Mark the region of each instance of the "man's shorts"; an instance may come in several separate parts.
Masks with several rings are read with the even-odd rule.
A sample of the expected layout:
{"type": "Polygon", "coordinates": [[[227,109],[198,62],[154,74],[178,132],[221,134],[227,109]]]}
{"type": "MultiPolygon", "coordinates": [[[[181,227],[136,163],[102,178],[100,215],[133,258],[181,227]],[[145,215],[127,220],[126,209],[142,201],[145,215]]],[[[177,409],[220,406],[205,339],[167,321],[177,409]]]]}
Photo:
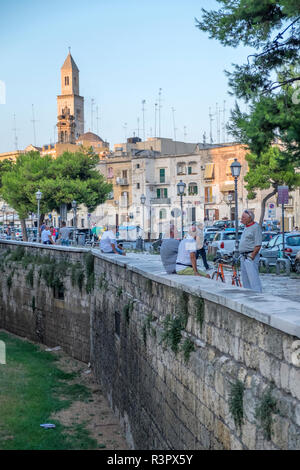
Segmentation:
{"type": "MultiPolygon", "coordinates": [[[[195,273],[194,274],[194,269],[191,267],[186,267],[186,268],[176,273],[179,275],[194,275],[195,273]]],[[[198,273],[202,276],[206,277],[206,273],[202,272],[203,271],[198,270],[198,273]]]]}

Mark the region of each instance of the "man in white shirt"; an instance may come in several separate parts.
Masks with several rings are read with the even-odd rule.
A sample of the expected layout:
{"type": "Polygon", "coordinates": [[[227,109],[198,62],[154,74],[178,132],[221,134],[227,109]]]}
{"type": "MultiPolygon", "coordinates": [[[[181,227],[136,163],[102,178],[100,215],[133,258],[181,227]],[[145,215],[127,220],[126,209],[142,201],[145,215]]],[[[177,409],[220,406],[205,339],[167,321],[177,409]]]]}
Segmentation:
{"type": "Polygon", "coordinates": [[[100,241],[100,250],[104,253],[111,253],[120,254],[124,256],[126,255],[125,251],[120,248],[117,244],[115,235],[112,230],[108,230],[103,233],[103,234],[100,241]]]}
{"type": "Polygon", "coordinates": [[[187,237],[180,242],[176,262],[176,273],[182,275],[189,275],[202,276],[210,278],[210,275],[198,270],[197,266],[196,255],[197,248],[196,239],[197,232],[196,231],[196,227],[192,226],[189,230],[187,237]]]}
{"type": "Polygon", "coordinates": [[[41,242],[44,244],[54,244],[52,240],[51,234],[50,230],[48,226],[47,225],[41,233],[41,242]]]}

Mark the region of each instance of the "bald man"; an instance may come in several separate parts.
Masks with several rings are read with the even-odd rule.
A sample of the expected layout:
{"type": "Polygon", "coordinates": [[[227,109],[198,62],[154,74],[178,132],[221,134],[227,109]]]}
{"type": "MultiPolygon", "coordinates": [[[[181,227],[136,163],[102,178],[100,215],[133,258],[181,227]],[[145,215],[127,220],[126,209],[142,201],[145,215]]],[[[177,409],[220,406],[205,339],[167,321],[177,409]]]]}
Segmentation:
{"type": "Polygon", "coordinates": [[[254,213],[249,210],[244,210],[240,221],[245,225],[245,227],[240,240],[239,248],[241,263],[241,274],[243,287],[260,293],[262,292],[262,288],[259,276],[259,253],[262,242],[262,233],[260,225],[254,222],[254,213]]]}

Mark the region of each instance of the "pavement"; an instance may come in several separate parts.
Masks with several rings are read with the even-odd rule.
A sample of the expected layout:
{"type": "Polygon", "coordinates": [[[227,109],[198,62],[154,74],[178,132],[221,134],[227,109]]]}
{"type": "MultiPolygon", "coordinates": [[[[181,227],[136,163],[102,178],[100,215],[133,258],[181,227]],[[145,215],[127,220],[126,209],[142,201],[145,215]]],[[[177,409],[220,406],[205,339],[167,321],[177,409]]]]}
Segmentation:
{"type": "MultiPolygon", "coordinates": [[[[293,273],[291,276],[271,274],[260,274],[261,284],[262,282],[263,293],[269,294],[290,300],[300,302],[300,277],[293,278],[293,273]]],[[[231,271],[226,269],[225,273],[225,282],[231,284],[231,271]]],[[[214,270],[213,262],[209,262],[209,266],[213,267],[206,272],[211,275],[214,270]]],[[[201,260],[198,264],[199,269],[204,270],[204,267],[201,260]]],[[[221,283],[222,281],[219,280],[215,282],[221,283]]]]}

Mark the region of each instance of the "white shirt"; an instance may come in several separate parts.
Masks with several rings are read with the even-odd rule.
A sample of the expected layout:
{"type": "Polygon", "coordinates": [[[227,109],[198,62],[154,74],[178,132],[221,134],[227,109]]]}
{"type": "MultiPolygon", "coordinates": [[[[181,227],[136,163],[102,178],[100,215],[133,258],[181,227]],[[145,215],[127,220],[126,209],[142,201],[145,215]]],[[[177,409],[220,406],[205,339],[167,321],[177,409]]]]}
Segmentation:
{"type": "Polygon", "coordinates": [[[51,233],[49,229],[44,229],[41,233],[41,241],[43,242],[50,241],[51,233]]]}
{"type": "Polygon", "coordinates": [[[186,238],[181,241],[179,245],[177,258],[176,260],[176,272],[182,271],[183,270],[188,266],[192,267],[191,259],[190,257],[190,253],[195,252],[196,252],[197,248],[196,246],[196,242],[194,238],[190,236],[186,236],[188,237],[186,238]]]}
{"type": "Polygon", "coordinates": [[[103,234],[100,241],[100,249],[105,253],[109,253],[113,251],[111,244],[112,244],[116,245],[116,241],[114,233],[111,231],[107,231],[103,233],[103,234]]]}

